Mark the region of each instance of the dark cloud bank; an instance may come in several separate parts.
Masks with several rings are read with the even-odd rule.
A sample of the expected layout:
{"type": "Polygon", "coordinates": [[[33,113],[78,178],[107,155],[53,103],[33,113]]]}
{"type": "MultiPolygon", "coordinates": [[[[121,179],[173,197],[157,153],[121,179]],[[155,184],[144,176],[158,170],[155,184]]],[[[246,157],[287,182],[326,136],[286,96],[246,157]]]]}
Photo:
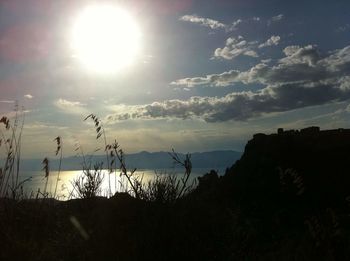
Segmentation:
{"type": "Polygon", "coordinates": [[[147,119],[178,118],[182,119],[197,118],[210,122],[219,122],[233,120],[245,120],[265,113],[280,112],[311,106],[346,100],[350,98],[350,46],[323,55],[316,46],[310,45],[304,47],[294,46],[288,46],[283,51],[285,56],[273,65],[269,65],[263,62],[258,64],[246,71],[231,70],[220,74],[213,74],[199,77],[179,79],[170,84],[183,87],[208,86],[215,88],[241,83],[246,84],[261,84],[265,87],[258,91],[234,92],[222,97],[193,97],[188,100],[167,100],[146,105],[132,106],[128,107],[126,111],[112,114],[108,116],[109,120],[119,121],[129,119],[147,119]]]}

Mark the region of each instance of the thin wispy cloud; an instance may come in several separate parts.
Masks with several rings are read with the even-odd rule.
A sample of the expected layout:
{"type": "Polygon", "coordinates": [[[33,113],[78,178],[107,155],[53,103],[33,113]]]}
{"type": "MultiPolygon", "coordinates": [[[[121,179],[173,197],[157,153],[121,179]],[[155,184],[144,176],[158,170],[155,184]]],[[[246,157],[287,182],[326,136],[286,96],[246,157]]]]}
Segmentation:
{"type": "Polygon", "coordinates": [[[26,124],[25,127],[26,131],[28,129],[38,130],[47,129],[53,129],[64,130],[69,128],[66,126],[60,126],[52,124],[45,123],[41,122],[32,122],[34,123],[26,124]]]}
{"type": "Polygon", "coordinates": [[[346,24],[342,26],[339,26],[336,30],[336,32],[340,33],[349,31],[350,29],[350,24],[346,24]]]}
{"type": "Polygon", "coordinates": [[[178,86],[184,86],[189,88],[203,85],[219,87],[224,87],[232,84],[236,82],[237,78],[241,73],[240,71],[236,70],[232,70],[218,74],[213,74],[207,75],[203,77],[196,77],[179,79],[170,83],[171,85],[178,86]]]}
{"type": "Polygon", "coordinates": [[[182,21],[194,23],[199,25],[205,27],[209,28],[213,30],[220,29],[225,29],[226,32],[230,32],[238,30],[238,27],[245,22],[254,21],[259,22],[261,18],[257,17],[254,17],[250,19],[242,20],[244,19],[237,19],[230,23],[226,24],[217,20],[212,19],[203,17],[194,14],[192,15],[185,15],[179,18],[180,21],[182,21]]]}
{"type": "Polygon", "coordinates": [[[86,107],[85,109],[86,104],[84,104],[78,101],[71,101],[64,99],[60,98],[54,102],[54,105],[63,112],[71,114],[86,114],[87,112],[86,107]]]}
{"type": "Polygon", "coordinates": [[[238,19],[233,22],[229,25],[227,25],[227,27],[226,31],[229,32],[235,31],[239,29],[240,29],[241,26],[245,25],[245,26],[249,25],[251,26],[257,23],[261,22],[261,18],[259,17],[251,17],[253,18],[239,19],[238,19]]]}
{"type": "Polygon", "coordinates": [[[283,14],[279,14],[279,15],[272,17],[271,20],[273,22],[279,21],[283,19],[284,17],[284,15],[283,14]]]}
{"type": "Polygon", "coordinates": [[[180,18],[179,20],[193,23],[198,24],[202,26],[211,28],[212,29],[226,28],[227,26],[225,24],[213,19],[201,17],[197,15],[193,14],[194,15],[185,15],[181,17],[180,18]]]}
{"type": "Polygon", "coordinates": [[[14,104],[16,102],[13,100],[0,100],[0,104],[1,103],[14,104]]]}
{"type": "Polygon", "coordinates": [[[30,94],[27,94],[23,96],[28,99],[33,99],[31,98],[35,97],[30,94]]]}
{"type": "Polygon", "coordinates": [[[270,17],[272,18],[268,20],[267,24],[270,25],[277,22],[282,21],[280,20],[284,19],[284,15],[282,14],[277,15],[272,17],[270,17]]]}
{"type": "Polygon", "coordinates": [[[237,30],[239,25],[243,23],[243,20],[241,19],[239,19],[235,21],[230,25],[226,26],[228,32],[229,31],[235,31],[237,30]]]}
{"type": "Polygon", "coordinates": [[[259,45],[258,48],[263,48],[273,46],[277,46],[279,43],[281,39],[281,37],[280,36],[276,36],[274,35],[272,36],[265,42],[259,45]]]}

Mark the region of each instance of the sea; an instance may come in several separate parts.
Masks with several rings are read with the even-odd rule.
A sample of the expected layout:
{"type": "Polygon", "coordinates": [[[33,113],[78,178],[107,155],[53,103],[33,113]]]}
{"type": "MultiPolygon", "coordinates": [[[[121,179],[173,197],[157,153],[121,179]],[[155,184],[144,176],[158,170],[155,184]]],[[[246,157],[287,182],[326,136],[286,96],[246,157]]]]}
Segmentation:
{"type": "MultiPolygon", "coordinates": [[[[73,170],[69,171],[65,170],[63,171],[50,171],[49,175],[46,179],[44,171],[23,171],[19,177],[19,182],[22,183],[20,190],[24,198],[29,198],[42,197],[45,190],[49,197],[55,196],[56,199],[61,200],[67,200],[79,197],[79,196],[73,182],[82,177],[84,174],[83,170],[73,170]]],[[[117,192],[130,192],[131,188],[125,176],[118,171],[110,173],[110,170],[101,170],[101,176],[102,180],[99,195],[108,197],[115,194],[117,192]]],[[[175,176],[180,180],[184,175],[184,169],[170,168],[172,169],[160,169],[156,170],[144,169],[137,170],[132,177],[138,179],[144,186],[150,181],[158,176],[170,175],[175,176]]],[[[209,172],[212,169],[200,168],[193,168],[187,184],[195,186],[198,184],[198,178],[209,172]]],[[[225,169],[217,169],[218,174],[221,175],[225,174],[225,169]]]]}

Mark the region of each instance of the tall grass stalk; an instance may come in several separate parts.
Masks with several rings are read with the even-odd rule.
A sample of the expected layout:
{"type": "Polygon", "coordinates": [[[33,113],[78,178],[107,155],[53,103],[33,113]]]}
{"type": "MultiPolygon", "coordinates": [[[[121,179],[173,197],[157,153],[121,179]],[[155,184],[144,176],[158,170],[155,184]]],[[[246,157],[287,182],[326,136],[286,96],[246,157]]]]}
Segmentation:
{"type": "Polygon", "coordinates": [[[9,196],[9,189],[11,192],[11,197],[16,198],[17,191],[23,183],[19,181],[20,160],[21,156],[21,141],[24,123],[25,118],[25,114],[23,108],[19,112],[17,102],[15,105],[15,116],[12,125],[8,117],[4,116],[0,119],[0,123],[2,123],[5,127],[5,132],[10,132],[8,136],[2,131],[0,129],[1,137],[0,142],[0,146],[3,146],[5,151],[5,161],[3,166],[0,170],[0,197],[4,197],[9,196]],[[21,121],[20,127],[18,127],[18,122],[21,121]]]}
{"type": "Polygon", "coordinates": [[[45,176],[44,178],[46,179],[44,188],[44,192],[43,193],[44,197],[46,197],[48,181],[49,179],[49,162],[48,158],[44,158],[43,162],[42,160],[43,167],[44,173],[45,171],[45,176]]]}
{"type": "Polygon", "coordinates": [[[113,164],[116,160],[120,163],[120,167],[121,175],[127,178],[128,183],[131,187],[134,194],[136,198],[140,199],[141,198],[141,194],[143,194],[142,187],[141,185],[142,181],[138,180],[134,175],[137,169],[135,168],[128,172],[125,162],[125,156],[123,151],[120,147],[120,146],[115,139],[114,144],[110,144],[106,146],[106,151],[109,151],[111,156],[115,158],[111,163],[113,164]]]}
{"type": "MultiPolygon", "coordinates": [[[[169,153],[175,164],[182,166],[185,170],[184,176],[179,179],[176,176],[163,178],[158,175],[153,182],[149,182],[148,185],[143,184],[143,176],[135,176],[136,168],[128,170],[125,161],[125,154],[116,140],[111,144],[107,144],[106,134],[101,121],[95,114],[91,114],[84,118],[84,121],[90,119],[94,122],[97,140],[103,136],[108,169],[108,188],[107,197],[112,196],[111,180],[110,176],[113,172],[115,175],[115,192],[117,192],[117,169],[119,169],[121,181],[119,181],[121,190],[123,188],[129,192],[128,187],[130,186],[132,194],[138,199],[154,200],[164,197],[164,201],[173,201],[182,197],[191,187],[187,185],[192,170],[191,155],[187,154],[184,159],[181,159],[179,155],[173,149],[171,153],[169,153]],[[122,184],[125,177],[126,181],[125,184],[122,184]],[[119,162],[119,167],[116,166],[119,162]]],[[[75,190],[79,197],[90,197],[97,194],[95,193],[103,182],[99,180],[100,175],[96,166],[94,172],[91,171],[91,161],[88,167],[83,154],[84,159],[83,174],[72,182],[73,190],[70,194],[71,197],[75,190]],[[90,191],[96,191],[93,193],[90,191]]],[[[102,163],[98,169],[102,170],[102,163]]],[[[81,149],[81,145],[75,150],[81,149]]]]}
{"type": "Polygon", "coordinates": [[[184,160],[181,160],[179,156],[175,151],[173,148],[171,153],[168,153],[173,160],[175,165],[176,164],[181,166],[185,168],[184,176],[179,180],[178,181],[176,185],[177,189],[179,189],[179,192],[177,196],[177,199],[181,197],[185,193],[188,188],[187,184],[192,171],[192,165],[191,158],[191,154],[187,153],[184,160]],[[181,186],[180,184],[181,181],[181,186]]]}
{"type": "Polygon", "coordinates": [[[59,136],[54,139],[55,140],[57,144],[56,153],[55,151],[56,157],[60,152],[59,166],[57,176],[55,188],[53,197],[56,198],[57,189],[60,178],[61,167],[63,154],[63,144],[62,140],[60,136],[59,136]]]}
{"type": "Polygon", "coordinates": [[[71,182],[73,189],[71,193],[72,196],[74,192],[74,190],[77,194],[75,195],[79,198],[92,198],[100,195],[101,193],[101,188],[104,177],[102,171],[102,163],[99,163],[94,165],[94,169],[92,171],[90,165],[88,169],[83,169],[83,174],[75,179],[71,182]]]}
{"type": "MultiPolygon", "coordinates": [[[[109,155],[107,149],[107,140],[104,128],[103,127],[101,120],[94,114],[91,114],[84,118],[84,122],[85,121],[90,118],[94,121],[95,126],[95,130],[97,134],[95,139],[99,139],[102,135],[103,136],[105,149],[107,164],[107,166],[110,166],[109,155]]],[[[109,197],[112,195],[111,186],[110,174],[109,172],[108,179],[108,183],[109,189],[108,193],[109,197]]]]}
{"type": "MultiPolygon", "coordinates": [[[[19,172],[20,168],[21,150],[21,142],[24,125],[25,119],[25,115],[23,112],[23,118],[21,124],[19,135],[16,147],[17,149],[17,163],[16,180],[15,184],[16,186],[16,190],[19,185],[18,183],[19,181],[19,172]]],[[[22,111],[24,110],[22,106],[22,111]]],[[[23,183],[22,181],[21,184],[23,183]]]]}

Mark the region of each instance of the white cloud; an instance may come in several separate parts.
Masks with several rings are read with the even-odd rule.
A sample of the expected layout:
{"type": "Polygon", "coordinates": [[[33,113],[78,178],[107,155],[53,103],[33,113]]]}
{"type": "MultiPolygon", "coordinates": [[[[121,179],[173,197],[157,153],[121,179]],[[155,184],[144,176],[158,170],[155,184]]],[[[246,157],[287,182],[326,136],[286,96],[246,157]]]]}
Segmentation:
{"type": "Polygon", "coordinates": [[[186,78],[181,79],[171,82],[171,85],[181,86],[194,87],[200,85],[208,85],[220,87],[226,86],[230,84],[235,81],[236,78],[240,75],[240,71],[236,70],[233,70],[219,74],[216,74],[208,75],[204,77],[186,78]]]}
{"type": "Polygon", "coordinates": [[[256,41],[247,42],[242,36],[238,36],[237,38],[231,37],[227,39],[224,47],[222,48],[217,48],[214,52],[214,57],[219,58],[223,58],[229,60],[231,60],[241,55],[249,56],[254,57],[258,57],[258,54],[253,49],[256,47],[257,43],[256,41]]]}
{"type": "Polygon", "coordinates": [[[235,31],[237,30],[239,25],[244,21],[240,19],[239,19],[235,21],[231,24],[232,25],[226,27],[227,29],[227,31],[235,31]]]}
{"type": "Polygon", "coordinates": [[[168,100],[161,102],[156,102],[138,107],[130,106],[129,110],[134,110],[134,113],[125,115],[117,112],[108,116],[109,121],[120,121],[128,119],[169,119],[173,118],[184,119],[201,119],[207,122],[222,122],[232,120],[246,120],[252,118],[261,116],[267,113],[282,112],[310,106],[320,105],[336,101],[346,100],[350,98],[350,91],[345,92],[335,86],[328,84],[324,84],[320,82],[319,84],[311,87],[306,87],[302,84],[291,84],[270,86],[256,92],[237,92],[231,93],[223,97],[192,97],[187,100],[168,100]]]}
{"type": "Polygon", "coordinates": [[[230,32],[235,31],[239,29],[238,27],[243,24],[251,24],[251,22],[257,23],[261,21],[261,18],[259,17],[251,17],[253,18],[249,18],[242,20],[244,19],[238,19],[231,23],[231,25],[227,25],[226,30],[228,32],[230,32]]]}
{"type": "Polygon", "coordinates": [[[255,57],[259,57],[256,51],[252,50],[248,50],[243,53],[245,56],[255,57]]]}
{"type": "Polygon", "coordinates": [[[255,17],[243,20],[242,19],[238,19],[232,22],[233,23],[226,24],[216,20],[209,18],[202,17],[195,14],[191,14],[193,15],[185,15],[179,18],[180,21],[184,21],[193,23],[197,24],[201,26],[207,27],[214,30],[219,29],[225,29],[226,32],[230,32],[238,30],[239,25],[252,21],[256,22],[260,22],[261,21],[260,17],[255,17]]]}
{"type": "MultiPolygon", "coordinates": [[[[283,51],[286,57],[279,59],[275,65],[270,66],[263,62],[259,63],[248,70],[241,72],[236,70],[232,70],[218,74],[212,74],[200,77],[186,78],[181,79],[171,82],[172,85],[192,87],[201,85],[222,86],[227,86],[239,82],[246,84],[255,83],[267,85],[293,83],[307,82],[311,83],[317,80],[333,78],[341,76],[343,77],[349,74],[348,72],[350,65],[350,46],[335,51],[323,59],[316,46],[312,45],[308,45],[304,47],[296,46],[288,46],[283,51]]],[[[337,82],[341,79],[338,77],[337,82]]]]}
{"type": "Polygon", "coordinates": [[[245,84],[263,84],[263,88],[254,92],[234,92],[222,97],[192,97],[187,100],[166,100],[136,107],[132,106],[134,110],[132,115],[120,117],[118,113],[110,115],[111,120],[121,120],[125,118],[142,119],[181,118],[180,119],[198,118],[208,122],[217,122],[231,120],[243,120],[263,115],[267,113],[282,112],[310,106],[328,104],[334,102],[350,100],[350,46],[326,54],[320,54],[316,46],[310,45],[304,47],[296,46],[289,46],[284,49],[285,56],[270,66],[263,63],[258,64],[246,71],[233,70],[219,74],[213,74],[202,77],[187,78],[174,81],[172,85],[182,85],[188,87],[199,85],[224,86],[239,82],[245,84]]]}
{"type": "Polygon", "coordinates": [[[54,105],[61,110],[66,113],[75,114],[86,114],[87,112],[87,110],[83,107],[87,105],[77,101],[71,101],[64,99],[60,98],[54,102],[54,105]]]}
{"type": "Polygon", "coordinates": [[[181,17],[180,20],[194,23],[198,24],[202,26],[208,27],[212,29],[226,28],[226,25],[216,20],[215,20],[208,18],[201,17],[194,14],[192,15],[186,15],[181,17]]]}
{"type": "Polygon", "coordinates": [[[13,100],[0,100],[0,103],[4,103],[13,104],[16,102],[13,100]]]}
{"type": "Polygon", "coordinates": [[[56,105],[71,107],[76,107],[85,106],[85,104],[80,103],[82,102],[76,101],[69,101],[65,99],[64,99],[61,98],[56,101],[56,105]]]}
{"type": "Polygon", "coordinates": [[[283,14],[279,14],[279,15],[272,17],[271,20],[275,22],[275,21],[279,21],[283,19],[284,17],[284,15],[283,14]]]}
{"type": "Polygon", "coordinates": [[[321,57],[316,45],[308,45],[304,47],[296,46],[290,46],[286,47],[283,51],[286,56],[286,57],[281,59],[280,62],[282,64],[304,64],[306,63],[311,66],[317,65],[315,64],[319,61],[320,61],[321,57]]]}
{"type": "Polygon", "coordinates": [[[258,48],[263,48],[271,46],[277,46],[279,43],[281,38],[279,37],[281,36],[276,36],[274,35],[272,36],[265,42],[259,45],[258,48]]]}
{"type": "Polygon", "coordinates": [[[68,127],[64,126],[59,126],[51,124],[49,124],[41,122],[32,122],[34,123],[27,124],[25,125],[25,129],[31,129],[35,130],[39,129],[56,129],[61,130],[68,129],[68,127]]]}
{"type": "Polygon", "coordinates": [[[32,99],[34,97],[30,94],[27,94],[23,96],[28,99],[32,99]]]}

